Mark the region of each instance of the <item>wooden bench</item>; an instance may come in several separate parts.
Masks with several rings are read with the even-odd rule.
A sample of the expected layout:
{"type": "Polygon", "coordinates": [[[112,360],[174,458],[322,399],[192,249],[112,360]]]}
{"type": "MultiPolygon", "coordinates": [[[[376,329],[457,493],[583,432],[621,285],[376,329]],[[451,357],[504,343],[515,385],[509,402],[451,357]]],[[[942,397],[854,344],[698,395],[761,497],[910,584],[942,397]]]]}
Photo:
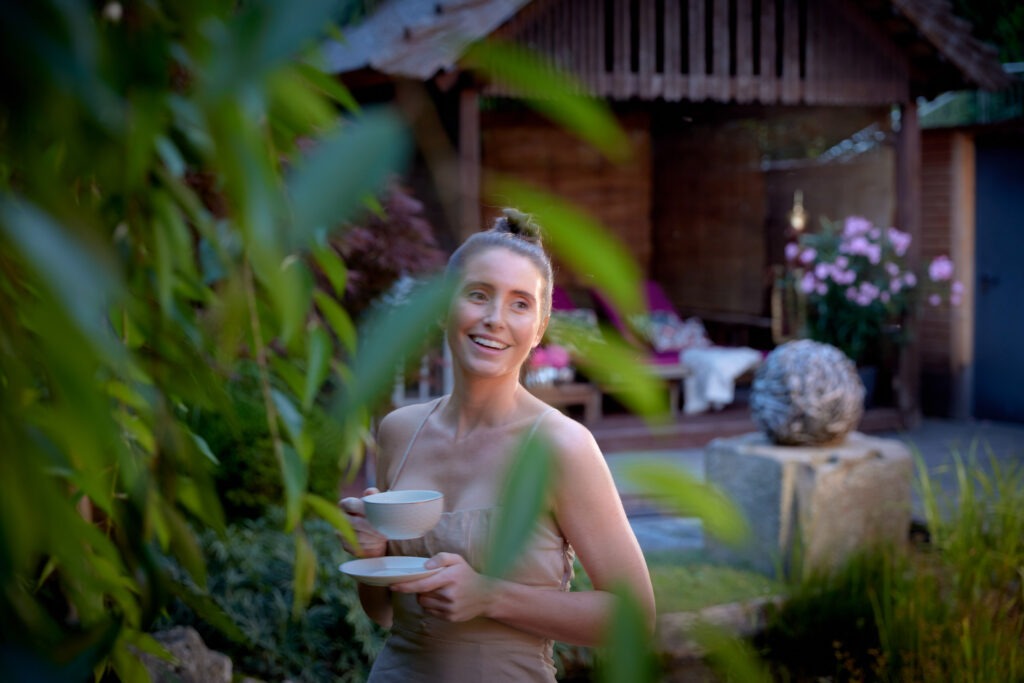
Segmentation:
{"type": "Polygon", "coordinates": [[[552,406],[563,410],[567,407],[575,405],[582,405],[584,410],[583,419],[584,424],[592,424],[599,420],[602,414],[601,403],[602,399],[600,391],[594,385],[583,382],[575,382],[573,383],[547,384],[539,384],[526,387],[533,395],[552,406]]]}

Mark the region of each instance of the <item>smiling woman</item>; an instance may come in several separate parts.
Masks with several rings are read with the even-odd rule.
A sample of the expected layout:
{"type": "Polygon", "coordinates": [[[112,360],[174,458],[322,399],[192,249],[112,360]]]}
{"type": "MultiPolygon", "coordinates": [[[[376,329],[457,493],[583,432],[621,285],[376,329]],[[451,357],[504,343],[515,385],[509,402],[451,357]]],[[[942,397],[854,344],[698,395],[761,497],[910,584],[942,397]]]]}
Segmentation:
{"type": "Polygon", "coordinates": [[[361,547],[348,549],[363,557],[421,557],[432,574],[384,586],[360,585],[360,597],[366,613],[392,631],[374,667],[370,681],[555,681],[552,640],[596,646],[605,634],[614,604],[611,587],[625,585],[644,610],[649,627],[653,624],[654,598],[648,571],[604,459],[588,429],[531,395],[519,382],[521,368],[542,338],[551,314],[552,265],[541,244],[539,225],[517,211],[507,209],[492,229],[471,236],[452,256],[447,270],[456,283],[446,325],[452,355],[454,386],[451,394],[432,402],[399,408],[381,421],[376,481],[388,490],[425,489],[442,492],[446,507],[438,524],[419,539],[386,539],[367,524],[363,500],[349,497],[341,501],[357,532],[361,547]],[[507,573],[495,571],[488,554],[497,528],[507,521],[500,516],[503,486],[529,455],[531,439],[550,452],[553,474],[549,490],[534,492],[543,510],[529,533],[524,549],[507,573]],[[573,561],[577,554],[593,584],[593,590],[569,592],[573,561]]]}

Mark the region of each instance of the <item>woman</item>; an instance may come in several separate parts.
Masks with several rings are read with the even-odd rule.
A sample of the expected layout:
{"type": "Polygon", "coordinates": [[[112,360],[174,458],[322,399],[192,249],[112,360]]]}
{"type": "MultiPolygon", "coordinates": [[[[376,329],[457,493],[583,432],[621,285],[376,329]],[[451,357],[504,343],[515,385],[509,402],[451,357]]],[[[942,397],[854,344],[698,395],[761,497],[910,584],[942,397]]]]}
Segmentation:
{"type": "Polygon", "coordinates": [[[359,498],[345,498],[341,504],[357,531],[362,556],[407,555],[430,557],[427,566],[441,570],[421,579],[380,587],[360,585],[360,599],[369,616],[392,632],[369,677],[375,683],[394,681],[553,681],[552,640],[591,646],[601,643],[614,601],[609,589],[624,582],[643,605],[653,625],[654,597],[645,560],[627,519],[607,465],[590,431],[533,396],[519,382],[521,367],[543,336],[550,316],[553,279],[550,259],[541,247],[538,226],[519,212],[507,209],[492,229],[472,236],[452,255],[447,269],[457,284],[447,320],[447,341],[451,349],[454,379],[453,393],[432,402],[399,408],[381,420],[378,438],[377,481],[386,489],[434,489],[444,493],[446,511],[436,528],[420,539],[387,542],[367,524],[359,498]],[[506,581],[478,574],[488,540],[488,531],[516,445],[531,432],[544,436],[552,446],[555,468],[549,507],[521,561],[506,581]],[[593,591],[567,592],[575,552],[595,586],[593,591]]]}

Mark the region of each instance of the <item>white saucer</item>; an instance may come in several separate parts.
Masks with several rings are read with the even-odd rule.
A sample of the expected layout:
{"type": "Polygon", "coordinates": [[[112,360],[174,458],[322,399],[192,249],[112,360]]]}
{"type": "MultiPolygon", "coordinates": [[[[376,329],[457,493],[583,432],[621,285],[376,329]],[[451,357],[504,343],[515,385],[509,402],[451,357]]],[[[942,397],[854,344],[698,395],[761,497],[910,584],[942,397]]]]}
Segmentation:
{"type": "Polygon", "coordinates": [[[428,558],[401,556],[383,556],[385,557],[359,559],[346,562],[340,565],[340,570],[358,581],[368,585],[385,586],[404,581],[408,581],[424,577],[437,572],[441,568],[427,569],[423,566],[428,558]]]}

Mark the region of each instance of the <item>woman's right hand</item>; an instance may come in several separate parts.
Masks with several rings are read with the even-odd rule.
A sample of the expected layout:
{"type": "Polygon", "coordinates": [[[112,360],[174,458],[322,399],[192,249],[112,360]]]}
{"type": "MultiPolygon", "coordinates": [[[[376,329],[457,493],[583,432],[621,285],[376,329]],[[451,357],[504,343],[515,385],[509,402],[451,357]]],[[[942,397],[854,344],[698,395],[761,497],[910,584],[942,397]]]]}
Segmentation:
{"type": "MultiPolygon", "coordinates": [[[[346,497],[339,502],[339,506],[346,514],[355,533],[359,545],[356,549],[346,538],[342,537],[343,548],[349,553],[357,557],[364,558],[380,557],[386,555],[387,539],[373,528],[366,519],[364,504],[360,497],[346,497]]],[[[364,490],[363,497],[380,492],[377,488],[371,487],[364,490]]]]}

